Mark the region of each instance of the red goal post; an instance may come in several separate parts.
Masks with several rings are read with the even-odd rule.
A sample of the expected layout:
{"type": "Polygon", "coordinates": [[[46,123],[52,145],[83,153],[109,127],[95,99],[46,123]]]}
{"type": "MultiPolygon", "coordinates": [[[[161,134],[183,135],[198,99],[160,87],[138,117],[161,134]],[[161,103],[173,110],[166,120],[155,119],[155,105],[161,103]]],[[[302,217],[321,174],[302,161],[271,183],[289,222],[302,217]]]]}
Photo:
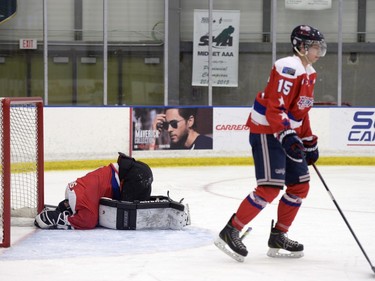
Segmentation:
{"type": "Polygon", "coordinates": [[[1,161],[0,166],[1,170],[0,181],[0,247],[9,247],[11,244],[11,217],[33,217],[44,208],[44,168],[43,103],[42,98],[36,97],[13,97],[9,98],[0,98],[1,102],[0,115],[1,146],[0,151],[1,161]]]}

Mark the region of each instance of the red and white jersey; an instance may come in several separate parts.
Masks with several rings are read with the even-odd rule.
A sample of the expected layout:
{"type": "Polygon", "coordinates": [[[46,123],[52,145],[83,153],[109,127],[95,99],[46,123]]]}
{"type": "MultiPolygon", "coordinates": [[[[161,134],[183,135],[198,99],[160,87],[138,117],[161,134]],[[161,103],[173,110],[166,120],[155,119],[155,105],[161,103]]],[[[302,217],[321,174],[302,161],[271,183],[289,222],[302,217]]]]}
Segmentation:
{"type": "Polygon", "coordinates": [[[66,197],[69,201],[70,206],[73,212],[73,215],[68,217],[70,224],[76,229],[89,229],[93,228],[97,225],[99,216],[99,202],[101,197],[105,197],[112,198],[113,194],[113,185],[119,186],[118,170],[118,166],[117,162],[112,164],[99,168],[89,173],[73,182],[69,183],[66,189],[66,197]]]}
{"type": "Polygon", "coordinates": [[[268,83],[264,91],[257,94],[253,107],[246,124],[252,133],[272,134],[280,132],[287,129],[294,129],[301,138],[312,135],[308,113],[314,102],[314,87],[316,80],[316,70],[310,65],[304,67],[299,57],[295,56],[289,56],[276,61],[271,71],[268,83]]]}

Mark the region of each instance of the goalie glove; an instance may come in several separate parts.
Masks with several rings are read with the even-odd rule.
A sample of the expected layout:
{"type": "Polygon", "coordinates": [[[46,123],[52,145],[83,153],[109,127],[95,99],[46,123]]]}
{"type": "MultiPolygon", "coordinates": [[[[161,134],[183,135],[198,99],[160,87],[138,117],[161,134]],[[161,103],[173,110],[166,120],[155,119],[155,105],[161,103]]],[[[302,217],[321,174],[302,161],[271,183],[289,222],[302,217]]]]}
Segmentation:
{"type": "Polygon", "coordinates": [[[318,160],[319,156],[319,152],[317,143],[318,137],[314,135],[302,139],[304,148],[305,158],[308,165],[312,165],[313,164],[318,160]]]}
{"type": "Polygon", "coordinates": [[[285,151],[287,157],[290,159],[295,162],[301,163],[303,162],[304,152],[304,148],[303,144],[301,140],[293,129],[288,129],[277,134],[277,138],[281,144],[285,151]]]}
{"type": "Polygon", "coordinates": [[[61,201],[56,208],[57,211],[61,212],[68,211],[71,216],[73,214],[73,212],[69,204],[69,203],[68,199],[64,199],[66,200],[61,201]]]}

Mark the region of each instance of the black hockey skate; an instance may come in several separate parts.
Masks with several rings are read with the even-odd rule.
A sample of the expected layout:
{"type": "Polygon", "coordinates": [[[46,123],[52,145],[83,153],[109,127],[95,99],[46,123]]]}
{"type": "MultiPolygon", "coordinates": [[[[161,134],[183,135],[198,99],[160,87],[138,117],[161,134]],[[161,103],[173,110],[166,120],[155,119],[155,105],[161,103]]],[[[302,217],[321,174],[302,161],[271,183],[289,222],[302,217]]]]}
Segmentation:
{"type": "Polygon", "coordinates": [[[303,249],[304,251],[304,246],[296,241],[291,240],[287,236],[287,234],[273,227],[273,222],[272,220],[271,228],[271,232],[270,237],[268,241],[269,251],[268,249],[267,255],[271,257],[279,257],[296,258],[300,258],[304,256],[303,249]]]}
{"type": "Polygon", "coordinates": [[[234,214],[227,224],[221,232],[220,231],[219,237],[215,240],[214,244],[222,251],[228,255],[232,258],[239,262],[243,262],[245,257],[247,256],[248,252],[245,246],[242,241],[243,235],[240,239],[240,231],[235,228],[232,224],[231,221],[234,216],[234,214]]]}

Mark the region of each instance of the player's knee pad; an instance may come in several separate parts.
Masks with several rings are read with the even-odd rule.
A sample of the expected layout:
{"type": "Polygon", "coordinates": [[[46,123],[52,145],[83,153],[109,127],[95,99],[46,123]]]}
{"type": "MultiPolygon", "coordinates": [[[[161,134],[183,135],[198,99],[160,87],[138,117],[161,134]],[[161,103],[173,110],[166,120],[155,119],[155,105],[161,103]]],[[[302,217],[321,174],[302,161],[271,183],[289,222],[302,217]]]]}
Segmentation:
{"type": "Polygon", "coordinates": [[[302,199],[306,198],[308,194],[309,190],[309,182],[303,182],[305,183],[300,183],[288,186],[287,185],[286,193],[292,195],[296,196],[302,199]]]}
{"type": "Polygon", "coordinates": [[[270,203],[277,197],[281,189],[279,187],[267,186],[258,186],[255,190],[255,194],[265,201],[265,202],[270,203]]]}

